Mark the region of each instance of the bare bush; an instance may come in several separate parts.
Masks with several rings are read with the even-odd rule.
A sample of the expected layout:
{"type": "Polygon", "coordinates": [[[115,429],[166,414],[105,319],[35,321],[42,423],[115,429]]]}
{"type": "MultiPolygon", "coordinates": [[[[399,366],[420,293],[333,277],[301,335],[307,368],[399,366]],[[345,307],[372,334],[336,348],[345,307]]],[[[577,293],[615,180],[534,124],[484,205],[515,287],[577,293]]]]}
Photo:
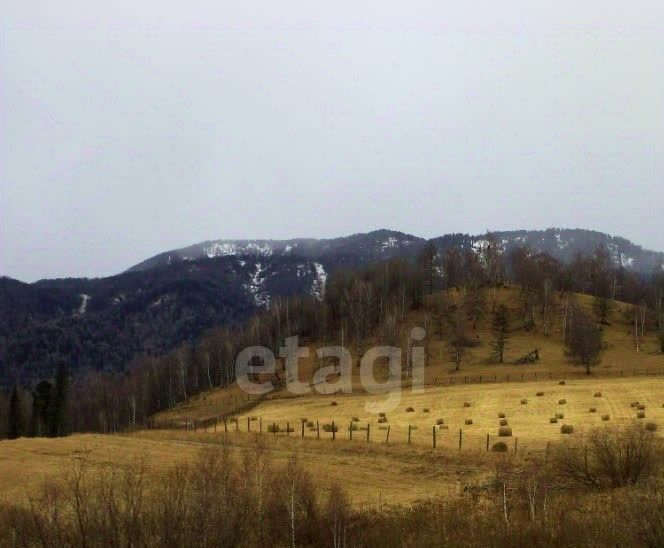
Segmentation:
{"type": "Polygon", "coordinates": [[[633,484],[648,477],[655,471],[657,439],[640,424],[633,423],[626,426],[605,427],[594,429],[582,435],[577,435],[559,448],[556,457],[557,470],[561,475],[578,483],[591,487],[619,487],[633,484]]]}

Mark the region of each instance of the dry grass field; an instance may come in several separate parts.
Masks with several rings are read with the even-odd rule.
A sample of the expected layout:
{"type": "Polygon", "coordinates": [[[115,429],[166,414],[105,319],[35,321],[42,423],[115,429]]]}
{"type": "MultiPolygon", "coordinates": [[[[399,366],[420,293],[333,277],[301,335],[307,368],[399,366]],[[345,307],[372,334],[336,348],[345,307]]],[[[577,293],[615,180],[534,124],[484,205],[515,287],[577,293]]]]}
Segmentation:
{"type": "MultiPolygon", "coordinates": [[[[484,480],[493,473],[493,464],[497,459],[514,458],[514,442],[518,436],[517,459],[524,462],[534,456],[542,457],[548,441],[554,444],[565,437],[559,430],[563,424],[573,425],[577,432],[586,428],[635,420],[637,409],[630,405],[636,401],[645,406],[645,422],[653,422],[664,428],[664,378],[626,378],[571,380],[560,386],[557,381],[480,384],[427,388],[423,394],[404,393],[401,404],[395,411],[387,413],[387,423],[379,424],[376,415],[365,412],[364,405],[369,399],[366,394],[266,400],[248,414],[238,416],[238,425],[228,420],[229,438],[239,459],[243,452],[250,451],[262,418],[263,432],[260,436],[275,461],[285,463],[294,453],[324,487],[341,480],[356,506],[409,503],[426,497],[459,493],[467,486],[484,480]],[[498,438],[499,413],[503,413],[514,434],[511,438],[498,438]],[[486,452],[486,434],[492,446],[496,441],[506,441],[509,455],[486,452]],[[353,441],[349,440],[348,426],[355,416],[361,429],[370,424],[370,442],[366,443],[366,430],[354,431],[353,441]],[[301,439],[301,418],[320,422],[320,440],[315,430],[305,427],[305,439],[301,439]],[[432,449],[432,428],[441,417],[447,429],[436,427],[437,448],[432,449]],[[321,426],[333,421],[340,426],[335,438],[321,426]],[[266,431],[274,421],[283,430],[276,435],[266,431]],[[548,420],[558,412],[565,417],[553,425],[548,420]],[[463,450],[458,450],[459,428],[463,430],[463,450]],[[388,425],[390,429],[390,444],[385,444],[386,430],[379,429],[388,425]],[[408,425],[418,427],[411,432],[411,445],[407,445],[408,425]],[[248,416],[258,419],[250,422],[252,433],[246,433],[248,416]],[[284,433],[287,421],[295,432],[284,433]],[[465,425],[466,419],[473,419],[473,425],[465,425]],[[603,421],[601,416],[609,414],[609,421],[603,421]],[[593,396],[601,390],[601,397],[593,396]]],[[[192,459],[203,446],[220,443],[224,435],[221,422],[216,431],[150,430],[118,435],[76,435],[60,439],[36,438],[2,442],[0,457],[0,493],[13,501],[33,491],[45,480],[60,477],[71,463],[81,459],[96,466],[112,462],[129,464],[144,460],[150,476],[178,462],[192,459]]]]}
{"type": "MultiPolygon", "coordinates": [[[[353,504],[362,507],[408,503],[436,495],[453,495],[466,483],[479,480],[486,475],[486,463],[497,457],[493,455],[445,455],[417,447],[357,445],[342,441],[338,442],[262,437],[269,454],[277,466],[285,463],[295,454],[302,464],[325,489],[335,482],[343,483],[353,504]]],[[[183,431],[138,431],[127,435],[75,435],[60,439],[33,438],[2,442],[0,458],[0,500],[25,503],[46,481],[59,481],[75,463],[83,461],[96,468],[110,463],[126,465],[144,462],[148,479],[178,463],[193,460],[203,448],[222,443],[223,434],[183,431]]],[[[254,435],[229,433],[229,440],[238,459],[257,443],[254,435]]]]}

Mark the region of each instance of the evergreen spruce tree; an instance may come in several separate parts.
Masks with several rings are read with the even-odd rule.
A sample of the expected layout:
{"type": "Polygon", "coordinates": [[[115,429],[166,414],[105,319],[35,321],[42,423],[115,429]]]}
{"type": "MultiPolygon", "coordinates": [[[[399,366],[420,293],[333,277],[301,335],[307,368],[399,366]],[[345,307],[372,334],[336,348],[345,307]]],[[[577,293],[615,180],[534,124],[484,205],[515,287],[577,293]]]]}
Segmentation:
{"type": "Polygon", "coordinates": [[[36,436],[42,436],[50,431],[51,419],[49,414],[52,410],[53,385],[47,381],[40,381],[32,392],[33,399],[32,418],[32,424],[31,433],[36,436]]]}
{"type": "Polygon", "coordinates": [[[493,339],[490,343],[490,347],[492,351],[491,358],[494,361],[500,363],[504,363],[504,354],[506,347],[509,334],[509,321],[507,309],[504,304],[496,307],[493,313],[492,328],[493,339]]]}
{"type": "Polygon", "coordinates": [[[23,421],[23,415],[19,391],[17,386],[14,387],[10,396],[8,418],[8,430],[7,437],[10,439],[16,439],[22,435],[24,426],[23,421]]]}
{"type": "Polygon", "coordinates": [[[52,391],[51,405],[49,412],[49,436],[54,437],[65,436],[68,432],[67,402],[68,394],[68,376],[67,367],[64,361],[59,361],[56,372],[55,385],[52,391]]]}

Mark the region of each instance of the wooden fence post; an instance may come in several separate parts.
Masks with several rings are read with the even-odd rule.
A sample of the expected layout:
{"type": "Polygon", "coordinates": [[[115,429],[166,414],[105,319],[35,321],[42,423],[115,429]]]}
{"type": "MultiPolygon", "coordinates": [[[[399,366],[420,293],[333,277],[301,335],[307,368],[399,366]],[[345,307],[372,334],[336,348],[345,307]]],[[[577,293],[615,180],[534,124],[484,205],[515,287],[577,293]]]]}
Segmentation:
{"type": "Polygon", "coordinates": [[[320,439],[320,435],[319,420],[316,420],[317,440],[318,439],[320,439]]]}
{"type": "Polygon", "coordinates": [[[225,416],[224,417],[224,430],[227,434],[228,430],[227,425],[227,420],[225,416]]]}
{"type": "Polygon", "coordinates": [[[409,423],[408,428],[408,443],[410,446],[411,440],[411,426],[409,423]]]}
{"type": "Polygon", "coordinates": [[[262,433],[262,417],[260,417],[259,420],[259,431],[261,435],[262,433]]]}
{"type": "Polygon", "coordinates": [[[288,437],[290,434],[290,424],[291,423],[287,422],[287,429],[286,431],[288,437]]]}
{"type": "Polygon", "coordinates": [[[367,423],[367,430],[366,441],[369,442],[370,440],[370,423],[367,423]]]}
{"type": "Polygon", "coordinates": [[[215,417],[214,420],[214,431],[216,434],[217,428],[218,417],[215,417]]]}
{"type": "Polygon", "coordinates": [[[390,426],[388,424],[387,430],[385,444],[389,443],[390,426]]]}
{"type": "Polygon", "coordinates": [[[436,447],[436,428],[435,424],[432,428],[432,443],[434,450],[436,447]]]}
{"type": "Polygon", "coordinates": [[[247,420],[247,429],[249,433],[251,431],[250,424],[250,418],[248,415],[247,420]]]}
{"type": "Polygon", "coordinates": [[[301,421],[301,437],[304,438],[305,421],[301,421]]]}
{"type": "Polygon", "coordinates": [[[273,422],[273,432],[275,437],[277,432],[276,428],[276,424],[277,423],[273,422]]]}
{"type": "Polygon", "coordinates": [[[332,421],[332,439],[335,440],[336,438],[336,432],[335,423],[336,422],[332,421]]]}
{"type": "Polygon", "coordinates": [[[490,437],[488,433],[486,436],[486,450],[488,453],[489,449],[490,437]]]}
{"type": "Polygon", "coordinates": [[[353,427],[353,422],[351,421],[349,425],[349,440],[352,440],[353,432],[352,425],[353,427]]]}
{"type": "Polygon", "coordinates": [[[463,449],[462,448],[462,429],[460,429],[459,432],[459,450],[463,449]]]}

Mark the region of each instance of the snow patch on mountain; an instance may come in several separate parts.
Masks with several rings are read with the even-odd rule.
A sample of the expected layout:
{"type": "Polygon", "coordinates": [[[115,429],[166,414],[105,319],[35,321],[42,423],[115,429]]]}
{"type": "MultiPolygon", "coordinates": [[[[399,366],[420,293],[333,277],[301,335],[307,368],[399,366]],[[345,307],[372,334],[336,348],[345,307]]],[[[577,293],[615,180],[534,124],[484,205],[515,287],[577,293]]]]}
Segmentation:
{"type": "Polygon", "coordinates": [[[272,255],[273,251],[272,247],[266,243],[260,242],[243,242],[245,243],[219,241],[210,243],[204,246],[203,253],[209,258],[213,258],[222,256],[237,255],[253,255],[268,256],[272,255]]]}
{"type": "Polygon", "coordinates": [[[269,307],[270,299],[270,295],[265,292],[264,287],[266,276],[264,276],[265,269],[259,261],[257,264],[256,262],[254,272],[251,276],[249,283],[244,285],[245,289],[253,296],[254,302],[258,307],[269,307]]]}
{"type": "Polygon", "coordinates": [[[324,268],[323,265],[315,261],[313,264],[315,271],[315,278],[312,285],[312,292],[315,297],[320,301],[322,301],[325,295],[326,284],[327,280],[327,273],[324,268]]]}
{"type": "Polygon", "coordinates": [[[81,303],[75,315],[83,315],[86,313],[89,300],[91,299],[90,295],[84,294],[80,294],[81,300],[82,298],[81,303]]]}

